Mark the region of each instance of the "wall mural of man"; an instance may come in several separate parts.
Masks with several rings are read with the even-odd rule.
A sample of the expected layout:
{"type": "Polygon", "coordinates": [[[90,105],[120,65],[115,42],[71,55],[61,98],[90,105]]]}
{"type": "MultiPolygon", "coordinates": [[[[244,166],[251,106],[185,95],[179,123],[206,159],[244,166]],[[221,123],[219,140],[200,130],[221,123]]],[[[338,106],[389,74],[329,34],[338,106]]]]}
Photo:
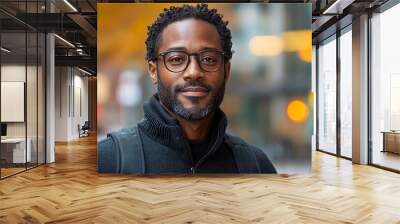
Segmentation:
{"type": "Polygon", "coordinates": [[[147,50],[148,71],[153,84],[157,86],[157,92],[143,106],[144,118],[135,126],[117,131],[108,135],[107,139],[100,141],[98,147],[98,172],[103,173],[148,174],[199,173],[276,173],[275,169],[265,153],[260,149],[248,144],[238,137],[226,133],[227,119],[220,107],[224,97],[225,87],[230,76],[232,49],[231,33],[227,26],[228,22],[224,21],[216,9],[209,9],[207,4],[199,4],[195,6],[186,5],[165,9],[148,29],[146,44],[147,50]]]}

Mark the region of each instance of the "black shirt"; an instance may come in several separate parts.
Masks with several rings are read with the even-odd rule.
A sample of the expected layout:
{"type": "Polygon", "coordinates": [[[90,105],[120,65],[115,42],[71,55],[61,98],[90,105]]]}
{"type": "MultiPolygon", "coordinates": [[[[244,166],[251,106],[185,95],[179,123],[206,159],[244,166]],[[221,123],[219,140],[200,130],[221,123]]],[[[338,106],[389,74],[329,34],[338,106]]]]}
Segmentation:
{"type": "Polygon", "coordinates": [[[196,172],[203,173],[215,173],[218,167],[218,172],[237,173],[236,163],[234,159],[234,155],[227,145],[223,141],[221,144],[217,144],[217,137],[219,116],[217,114],[212,124],[213,124],[208,134],[205,139],[188,141],[193,160],[195,165],[201,162],[196,172]],[[207,157],[207,163],[204,163],[204,159],[200,161],[203,157],[207,157]],[[218,147],[218,150],[212,150],[212,147],[218,147]],[[211,156],[206,154],[210,152],[211,156]]]}
{"type": "MultiPolygon", "coordinates": [[[[218,153],[213,153],[211,157],[207,159],[207,163],[203,163],[199,168],[198,172],[211,173],[215,173],[215,169],[213,172],[213,165],[216,165],[220,167],[225,167],[217,172],[230,173],[236,173],[238,172],[232,151],[229,149],[225,143],[224,143],[219,146],[218,153]]],[[[197,164],[201,158],[202,158],[210,151],[210,147],[212,147],[212,139],[209,134],[208,137],[202,140],[192,141],[188,141],[191,151],[194,164],[197,164]]]]}

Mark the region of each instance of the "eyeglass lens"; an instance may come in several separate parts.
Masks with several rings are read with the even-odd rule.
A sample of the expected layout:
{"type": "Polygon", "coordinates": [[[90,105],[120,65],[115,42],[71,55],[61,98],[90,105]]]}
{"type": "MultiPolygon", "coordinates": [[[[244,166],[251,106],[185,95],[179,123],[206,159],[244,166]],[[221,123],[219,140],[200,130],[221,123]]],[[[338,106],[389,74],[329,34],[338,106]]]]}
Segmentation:
{"type": "MultiPolygon", "coordinates": [[[[172,51],[165,54],[164,58],[165,64],[168,70],[175,72],[179,72],[184,71],[187,67],[189,63],[189,54],[185,52],[179,51],[172,51]]],[[[201,68],[206,71],[212,72],[213,71],[217,71],[219,68],[222,62],[223,57],[220,52],[216,51],[202,51],[196,55],[201,68]]]]}

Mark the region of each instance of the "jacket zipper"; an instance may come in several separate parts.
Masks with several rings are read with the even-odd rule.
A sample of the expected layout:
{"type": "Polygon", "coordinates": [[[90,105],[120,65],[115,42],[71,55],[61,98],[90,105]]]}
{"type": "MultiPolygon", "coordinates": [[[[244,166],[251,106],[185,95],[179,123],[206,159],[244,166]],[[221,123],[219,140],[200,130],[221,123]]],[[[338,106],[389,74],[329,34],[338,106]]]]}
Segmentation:
{"type": "Polygon", "coordinates": [[[217,136],[216,140],[211,148],[207,153],[207,154],[202,157],[195,165],[195,166],[191,168],[192,174],[195,174],[196,172],[196,170],[203,162],[213,150],[215,147],[218,141],[219,136],[220,132],[221,131],[217,131],[217,136]]]}
{"type": "MultiPolygon", "coordinates": [[[[193,161],[193,157],[190,146],[189,145],[187,141],[188,140],[183,141],[185,142],[185,145],[188,151],[189,151],[191,162],[192,160],[192,164],[194,163],[193,161]]],[[[193,165],[190,169],[191,173],[194,174],[195,174],[195,168],[193,165]]]]}

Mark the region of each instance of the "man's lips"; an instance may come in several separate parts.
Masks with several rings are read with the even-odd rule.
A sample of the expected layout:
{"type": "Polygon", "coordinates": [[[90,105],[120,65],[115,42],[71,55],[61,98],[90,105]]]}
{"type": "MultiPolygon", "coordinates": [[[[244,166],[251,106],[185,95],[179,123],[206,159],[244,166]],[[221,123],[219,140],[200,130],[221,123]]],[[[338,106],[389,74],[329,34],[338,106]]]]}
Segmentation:
{"type": "Polygon", "coordinates": [[[180,90],[180,93],[181,91],[182,95],[192,97],[202,97],[207,95],[209,91],[208,89],[203,87],[197,86],[193,87],[187,87],[180,90]]]}

